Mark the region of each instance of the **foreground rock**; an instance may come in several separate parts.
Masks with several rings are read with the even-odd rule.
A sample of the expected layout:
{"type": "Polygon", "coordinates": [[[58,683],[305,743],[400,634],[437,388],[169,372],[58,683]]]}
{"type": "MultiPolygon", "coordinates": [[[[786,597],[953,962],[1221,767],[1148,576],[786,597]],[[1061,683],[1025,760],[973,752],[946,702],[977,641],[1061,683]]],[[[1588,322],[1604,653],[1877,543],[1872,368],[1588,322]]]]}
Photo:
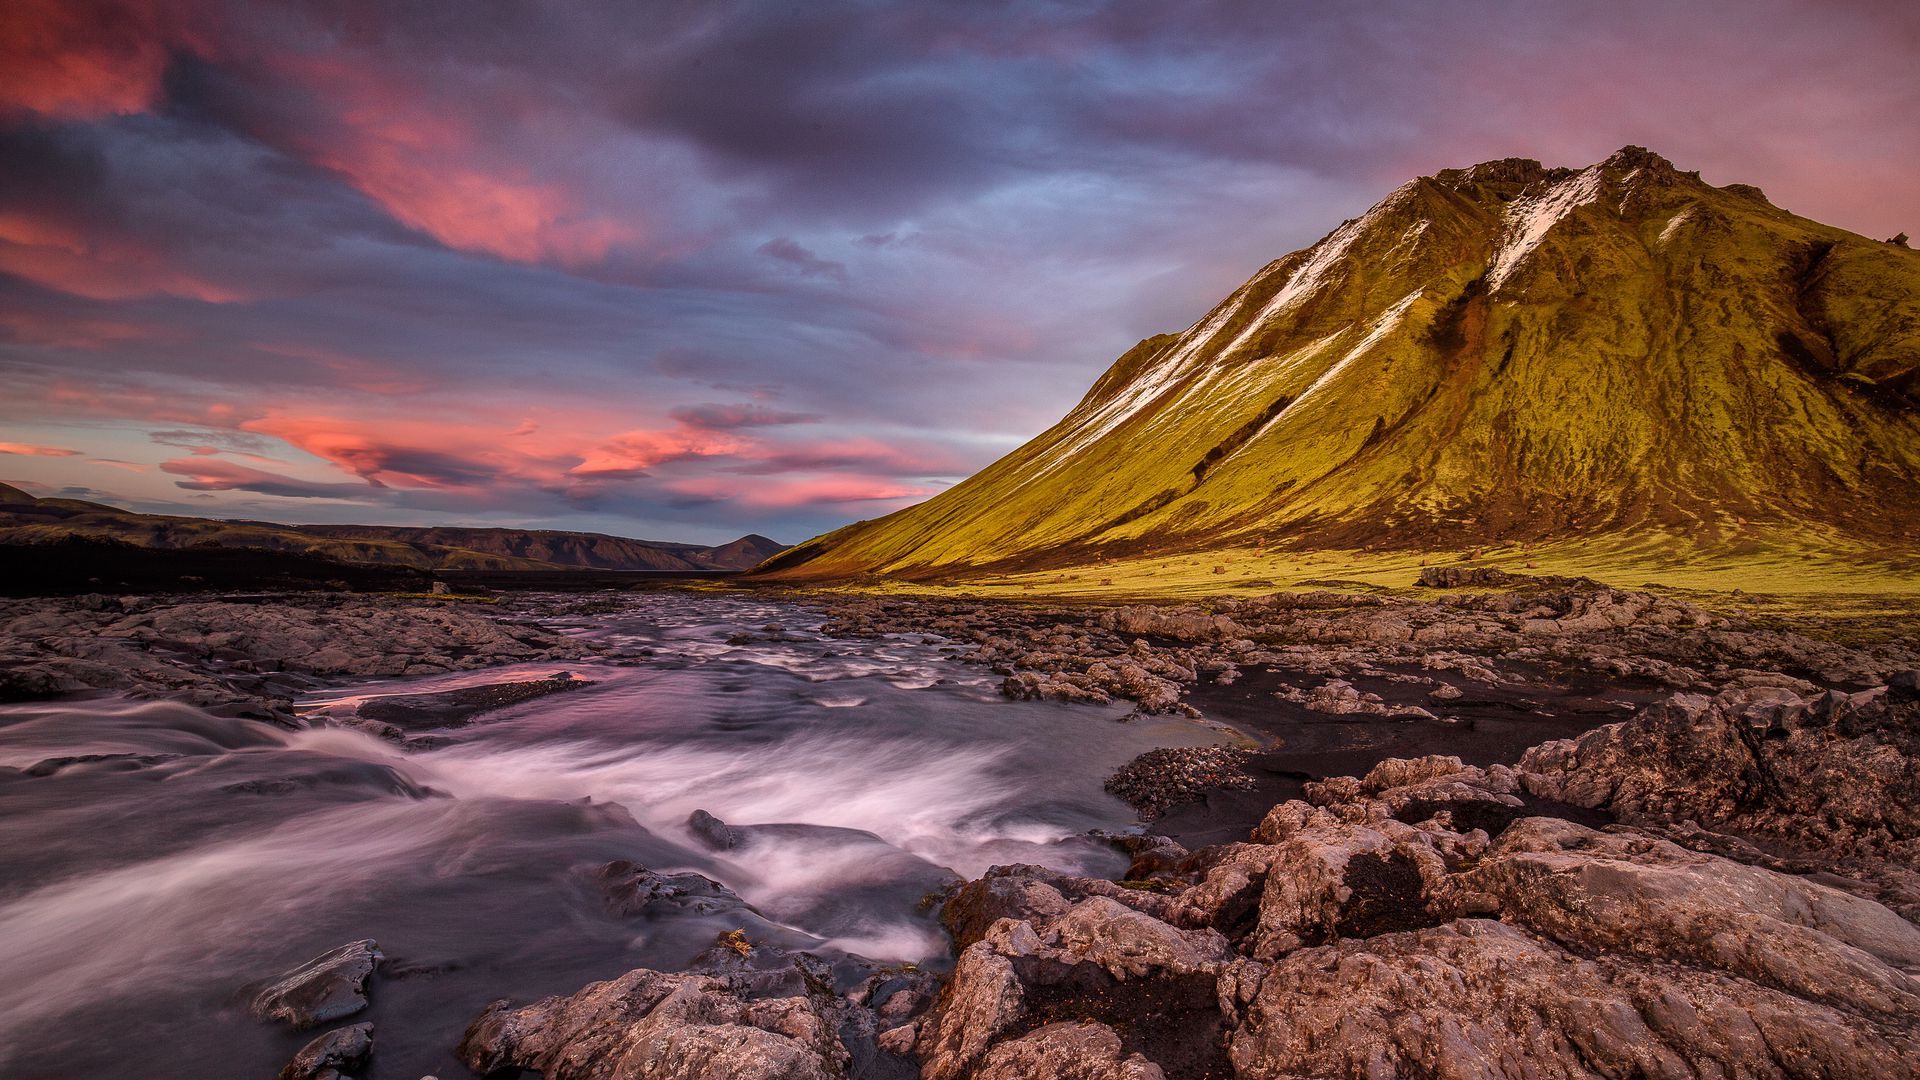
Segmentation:
{"type": "Polygon", "coordinates": [[[1727,1075],[1815,1077],[1911,1074],[1920,1067],[1920,1042],[1898,1029],[1709,972],[1581,957],[1499,922],[1474,918],[1431,929],[1307,949],[1269,967],[1236,971],[1230,1001],[1242,1013],[1230,1040],[1232,1061],[1241,1077],[1550,1076],[1579,1077],[1727,1075]]]}
{"type": "Polygon", "coordinates": [[[827,964],[806,954],[786,954],[732,934],[684,974],[639,969],[564,997],[553,997],[518,1009],[496,1001],[470,1025],[458,1049],[459,1057],[480,1076],[512,1075],[515,1070],[535,1070],[548,1080],[624,1080],[641,1077],[672,1077],[678,1080],[837,1080],[855,1069],[874,1076],[911,1075],[910,1067],[887,1047],[905,1048],[884,1035],[925,1005],[920,978],[876,975],[851,996],[836,997],[827,964]]]}
{"type": "Polygon", "coordinates": [[[1246,842],[1202,849],[1152,871],[1156,888],[1127,887],[1030,867],[1000,867],[954,894],[943,914],[961,952],[951,981],[915,1028],[914,1048],[931,1080],[1024,1075],[1163,1077],[1619,1077],[1920,1075],[1920,928],[1900,909],[1919,834],[1907,794],[1914,774],[1912,691],[1896,685],[1852,696],[1730,693],[1708,700],[1684,695],[1576,741],[1539,747],[1517,767],[1471,768],[1448,756],[1384,761],[1367,775],[1306,784],[1306,798],[1276,805],[1246,842]],[[1563,817],[1610,809],[1627,822],[1599,828],[1563,817]],[[1847,872],[1809,871],[1790,851],[1815,852],[1847,872]],[[1755,749],[1738,733],[1759,725],[1755,749]]]}
{"type": "MultiPolygon", "coordinates": [[[[745,935],[734,935],[687,973],[638,972],[518,1009],[496,1002],[469,1028],[460,1056],[482,1076],[528,1068],[552,1079],[919,1076],[932,1080],[1416,1077],[1805,1077],[1920,1075],[1920,880],[1913,869],[1920,836],[1920,676],[1898,675],[1886,686],[1848,694],[1753,682],[1712,695],[1678,694],[1579,738],[1536,746],[1515,766],[1471,767],[1448,755],[1386,760],[1363,775],[1304,783],[1302,798],[1274,805],[1245,841],[1187,851],[1161,837],[1131,837],[1129,881],[1091,880],[1035,866],[998,867],[950,892],[941,910],[958,962],[936,995],[923,976],[874,973],[857,993],[836,997],[824,962],[801,954],[762,964],[745,935]]],[[[628,863],[599,871],[608,895],[639,906],[713,899],[628,863]]],[[[733,849],[778,826],[736,826],[696,813],[689,829],[711,846],[733,849]]]]}
{"type": "Polygon", "coordinates": [[[366,939],[336,948],[280,976],[251,999],[250,1010],[260,1019],[284,1022],[298,1029],[313,1027],[357,1012],[367,1006],[366,985],[378,962],[384,958],[373,940],[366,939]]]}
{"type": "Polygon", "coordinates": [[[1601,808],[1635,824],[1687,821],[1761,837],[1835,857],[1866,851],[1920,863],[1920,707],[1919,672],[1907,672],[1885,687],[1852,694],[1837,691],[1806,698],[1776,687],[1755,687],[1714,696],[1678,695],[1629,721],[1600,728],[1577,740],[1550,742],[1529,752],[1520,764],[1532,793],[1577,805],[1601,808]]]}
{"type": "Polygon", "coordinates": [[[279,1080],[347,1080],[348,1075],[360,1073],[366,1066],[372,1054],[374,1024],[363,1023],[328,1032],[307,1044],[279,1074],[279,1080]]]}

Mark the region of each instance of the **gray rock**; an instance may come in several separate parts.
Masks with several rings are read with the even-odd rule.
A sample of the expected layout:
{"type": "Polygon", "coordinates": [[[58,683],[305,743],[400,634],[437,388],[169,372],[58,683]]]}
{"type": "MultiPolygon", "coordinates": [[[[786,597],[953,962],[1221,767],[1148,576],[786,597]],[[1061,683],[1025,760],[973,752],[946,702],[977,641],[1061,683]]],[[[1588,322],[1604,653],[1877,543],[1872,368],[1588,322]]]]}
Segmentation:
{"type": "Polygon", "coordinates": [[[336,948],[282,975],[252,998],[249,1010],[260,1019],[284,1022],[300,1030],[356,1013],[367,1006],[366,985],[378,962],[384,958],[373,940],[365,939],[336,948]]]}
{"type": "Polygon", "coordinates": [[[664,875],[627,860],[616,860],[594,870],[590,876],[600,890],[611,913],[625,918],[665,909],[701,914],[748,908],[746,902],[723,885],[697,873],[664,875]]]}
{"type": "Polygon", "coordinates": [[[327,1032],[308,1043],[280,1072],[278,1080],[343,1080],[347,1074],[357,1073],[365,1068],[374,1048],[373,1023],[362,1023],[327,1032]]]}
{"type": "Polygon", "coordinates": [[[718,851],[730,850],[740,842],[739,834],[718,817],[703,809],[696,809],[688,816],[687,827],[694,837],[711,850],[718,851]]]}

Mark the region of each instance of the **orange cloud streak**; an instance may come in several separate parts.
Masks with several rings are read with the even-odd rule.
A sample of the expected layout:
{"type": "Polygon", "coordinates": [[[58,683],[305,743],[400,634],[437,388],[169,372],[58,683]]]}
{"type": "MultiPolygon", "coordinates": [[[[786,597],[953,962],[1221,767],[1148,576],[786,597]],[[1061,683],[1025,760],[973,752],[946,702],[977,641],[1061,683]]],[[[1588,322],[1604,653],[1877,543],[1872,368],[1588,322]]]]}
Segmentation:
{"type": "Polygon", "coordinates": [[[0,442],[0,454],[48,457],[68,457],[79,456],[80,451],[70,449],[31,444],[0,442]]]}

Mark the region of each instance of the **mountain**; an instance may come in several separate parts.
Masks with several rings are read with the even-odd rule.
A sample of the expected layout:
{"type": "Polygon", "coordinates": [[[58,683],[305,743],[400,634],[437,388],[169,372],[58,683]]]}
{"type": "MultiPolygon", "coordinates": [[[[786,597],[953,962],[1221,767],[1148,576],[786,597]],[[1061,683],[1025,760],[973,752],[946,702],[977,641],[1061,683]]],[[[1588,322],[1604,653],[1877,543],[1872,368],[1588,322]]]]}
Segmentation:
{"type": "Polygon", "coordinates": [[[762,568],[794,580],[876,574],[928,580],[1228,549],[1422,551],[1605,538],[1748,546],[1804,538],[1915,551],[1920,518],[1920,253],[1793,216],[1747,185],[1718,187],[1635,146],[1579,171],[1511,158],[1415,179],[1308,248],[1271,263],[1184,333],[1148,338],[1122,356],[1060,423],[970,479],[919,505],[813,539],[762,568]]]}
{"type": "Polygon", "coordinates": [[[339,525],[301,525],[140,514],[103,504],[73,500],[41,498],[0,483],[0,544],[54,543],[72,537],[116,540],[143,548],[172,549],[211,547],[256,549],[316,555],[339,561],[433,569],[540,570],[583,568],[611,570],[657,570],[746,569],[783,550],[783,545],[752,533],[720,547],[640,540],[590,533],[516,529],[339,525]]]}
{"type": "Polygon", "coordinates": [[[556,566],[629,570],[746,569],[786,549],[784,545],[752,533],[720,547],[631,539],[595,533],[487,528],[369,526],[351,525],[305,525],[292,527],[305,535],[335,539],[397,542],[423,550],[446,549],[556,566]]]}

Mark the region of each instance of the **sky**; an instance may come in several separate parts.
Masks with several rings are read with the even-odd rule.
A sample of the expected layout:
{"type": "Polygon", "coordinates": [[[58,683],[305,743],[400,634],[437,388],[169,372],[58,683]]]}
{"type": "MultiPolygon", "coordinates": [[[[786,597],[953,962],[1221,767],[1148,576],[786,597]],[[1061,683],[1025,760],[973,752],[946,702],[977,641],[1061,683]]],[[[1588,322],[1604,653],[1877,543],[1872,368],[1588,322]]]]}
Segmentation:
{"type": "Polygon", "coordinates": [[[1752,182],[1789,210],[1878,238],[1920,227],[1920,4],[1866,2],[1111,2],[291,2],[10,0],[0,6],[0,479],[38,494],[96,499],[151,512],[295,521],[531,526],[712,543],[755,531],[789,543],[929,497],[1043,431],[1139,338],[1185,328],[1265,263],[1310,243],[1411,177],[1510,155],[1581,167],[1626,144],[1646,145],[1714,183],[1752,182]]]}

